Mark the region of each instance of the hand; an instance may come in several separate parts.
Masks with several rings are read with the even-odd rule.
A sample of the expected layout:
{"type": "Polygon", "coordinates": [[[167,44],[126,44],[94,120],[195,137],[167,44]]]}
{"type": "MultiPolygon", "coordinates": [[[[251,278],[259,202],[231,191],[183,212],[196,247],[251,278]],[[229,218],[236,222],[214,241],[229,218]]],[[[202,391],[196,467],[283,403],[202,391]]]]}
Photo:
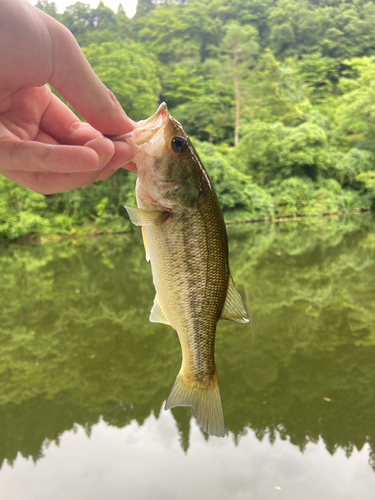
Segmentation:
{"type": "Polygon", "coordinates": [[[131,163],[132,149],[128,144],[119,141],[113,142],[101,135],[121,135],[134,129],[134,124],[126,115],[113,95],[99,80],[88,63],[73,36],[64,26],[24,0],[0,0],[0,174],[39,193],[48,194],[68,190],[110,177],[118,168],[125,167],[130,170],[135,170],[135,165],[131,163]],[[82,123],[68,107],[52,93],[47,83],[59,92],[88,123],[82,123]]]}

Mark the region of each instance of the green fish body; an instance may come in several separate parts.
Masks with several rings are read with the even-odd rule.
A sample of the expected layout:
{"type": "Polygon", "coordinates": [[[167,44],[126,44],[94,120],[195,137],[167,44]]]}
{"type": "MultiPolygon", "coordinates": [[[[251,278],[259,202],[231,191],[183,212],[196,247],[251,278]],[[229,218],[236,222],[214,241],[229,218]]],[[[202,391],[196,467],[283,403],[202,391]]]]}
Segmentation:
{"type": "Polygon", "coordinates": [[[146,257],[151,263],[156,294],[149,321],[169,324],[177,331],[182,349],[182,366],[166,403],[166,409],[178,406],[192,406],[195,410],[197,421],[201,428],[210,435],[225,436],[225,430],[218,378],[214,360],[214,347],[216,326],[218,319],[228,319],[243,323],[248,322],[248,315],[231,277],[229,269],[227,235],[221,211],[209,178],[181,125],[169,115],[166,105],[162,104],[156,113],[150,119],[140,122],[139,126],[127,140],[135,149],[135,160],[139,174],[136,191],[138,208],[126,207],[133,223],[141,226],[146,252],[146,257]]]}

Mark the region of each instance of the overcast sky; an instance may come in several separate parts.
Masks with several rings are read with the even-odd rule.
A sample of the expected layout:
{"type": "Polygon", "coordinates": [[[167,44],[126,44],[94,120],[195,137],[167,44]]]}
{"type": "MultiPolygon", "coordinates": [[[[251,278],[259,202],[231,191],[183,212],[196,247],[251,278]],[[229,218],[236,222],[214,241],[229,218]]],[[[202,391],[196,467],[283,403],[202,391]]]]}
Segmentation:
{"type": "MultiPolygon", "coordinates": [[[[103,2],[106,6],[110,8],[116,13],[119,4],[121,2],[128,17],[133,17],[136,10],[137,0],[104,0],[103,2]]],[[[65,8],[70,5],[76,4],[76,0],[52,0],[56,3],[57,8],[60,13],[64,12],[65,8]]],[[[83,3],[88,4],[92,7],[96,8],[100,0],[79,0],[83,3]]],[[[38,0],[28,0],[34,5],[36,4],[38,0]]]]}

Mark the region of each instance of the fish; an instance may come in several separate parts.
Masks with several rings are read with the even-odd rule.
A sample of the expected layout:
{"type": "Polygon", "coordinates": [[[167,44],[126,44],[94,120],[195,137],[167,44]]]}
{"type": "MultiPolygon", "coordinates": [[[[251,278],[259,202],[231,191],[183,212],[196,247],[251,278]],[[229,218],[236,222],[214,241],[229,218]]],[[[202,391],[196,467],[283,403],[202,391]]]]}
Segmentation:
{"type": "Polygon", "coordinates": [[[227,234],[223,217],[215,191],[198,155],[181,124],[170,115],[166,104],[162,103],[154,115],[137,123],[137,127],[125,136],[126,142],[132,146],[134,151],[134,162],[137,166],[136,197],[137,207],[125,206],[132,223],[141,226],[146,258],[151,264],[154,285],[156,293],[150,316],[150,321],[170,325],[178,334],[182,352],[182,365],[165,404],[165,410],[178,406],[190,406],[194,409],[197,422],[203,431],[213,436],[223,437],[225,433],[224,417],[217,371],[214,358],[214,349],[216,326],[219,319],[226,319],[241,323],[249,323],[249,315],[236,288],[229,269],[227,234]]]}

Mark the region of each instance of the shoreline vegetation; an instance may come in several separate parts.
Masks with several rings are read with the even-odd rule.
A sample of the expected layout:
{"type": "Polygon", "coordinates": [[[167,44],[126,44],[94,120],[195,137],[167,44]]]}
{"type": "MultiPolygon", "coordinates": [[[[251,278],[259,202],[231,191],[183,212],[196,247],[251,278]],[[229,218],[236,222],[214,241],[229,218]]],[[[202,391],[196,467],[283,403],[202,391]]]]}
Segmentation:
{"type": "MultiPolygon", "coordinates": [[[[100,2],[96,9],[78,1],[59,14],[53,1],[39,0],[37,7],[59,20],[72,32],[98,76],[114,93],[130,117],[136,121],[150,116],[164,100],[172,115],[181,122],[190,136],[213,182],[227,224],[356,213],[375,208],[375,30],[375,0],[359,0],[355,3],[338,0],[215,0],[161,1],[139,0],[136,15],[129,20],[120,4],[116,13],[100,2]]],[[[130,230],[123,205],[135,205],[135,174],[122,170],[109,179],[69,192],[46,196],[32,192],[0,176],[0,241],[16,241],[66,238],[78,234],[115,234],[130,230]]]]}
{"type": "Polygon", "coordinates": [[[275,217],[267,219],[255,219],[245,220],[230,222],[226,222],[226,226],[238,225],[245,224],[251,224],[261,222],[273,222],[271,223],[284,222],[297,221],[308,218],[313,218],[334,217],[346,215],[357,215],[370,212],[372,208],[363,208],[361,209],[353,209],[352,211],[340,212],[335,212],[325,213],[314,215],[295,215],[280,217],[275,217]]]}
{"type": "MultiPolygon", "coordinates": [[[[83,238],[97,238],[103,236],[116,236],[133,234],[136,230],[131,224],[125,224],[128,222],[125,218],[124,223],[124,229],[119,229],[117,224],[113,230],[111,226],[106,230],[102,230],[94,222],[86,224],[65,234],[60,234],[52,232],[43,235],[35,233],[25,235],[13,240],[0,240],[4,243],[11,244],[32,244],[41,245],[70,240],[74,245],[79,240],[83,238]]],[[[319,219],[340,219],[341,221],[346,217],[352,217],[358,215],[366,216],[375,212],[370,208],[363,208],[361,209],[354,209],[351,211],[326,213],[311,215],[294,215],[264,219],[255,219],[231,221],[224,221],[227,227],[261,224],[275,224],[280,223],[303,222],[317,224],[319,219]]]]}

